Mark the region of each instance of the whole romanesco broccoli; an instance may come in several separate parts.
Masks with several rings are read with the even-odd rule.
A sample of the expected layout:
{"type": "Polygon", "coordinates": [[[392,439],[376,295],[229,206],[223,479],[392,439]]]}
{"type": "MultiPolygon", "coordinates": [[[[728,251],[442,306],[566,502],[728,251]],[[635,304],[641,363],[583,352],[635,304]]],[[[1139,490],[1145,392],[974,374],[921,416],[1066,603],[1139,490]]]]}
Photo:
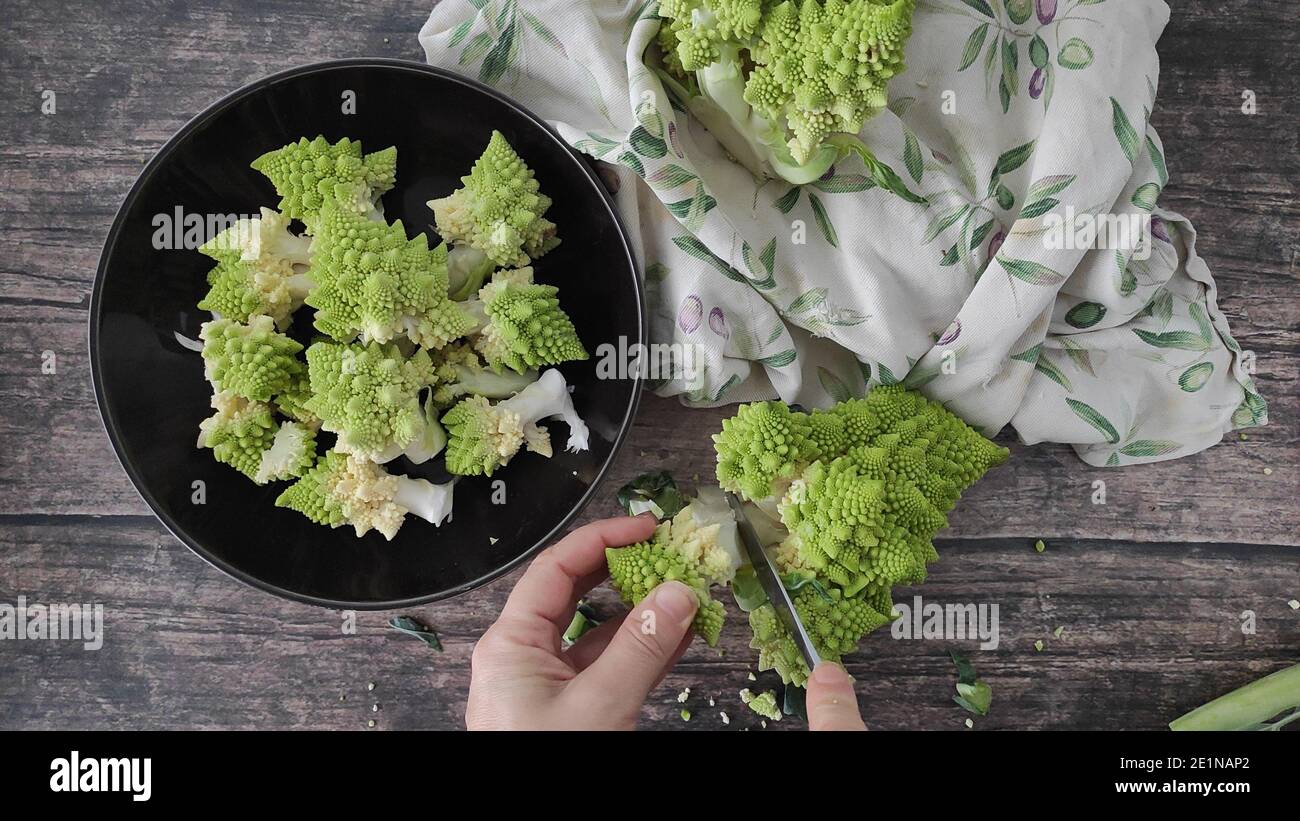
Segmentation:
{"type": "Polygon", "coordinates": [[[435,485],[425,480],[388,474],[382,467],[365,459],[331,450],[312,469],[277,497],[276,505],[298,511],[314,522],[332,527],[350,523],[359,538],[374,528],[390,541],[395,536],[408,512],[437,525],[451,515],[452,484],[435,485]]]}
{"type": "Polygon", "coordinates": [[[478,249],[499,266],[525,266],[559,244],[555,225],[544,217],[552,201],[541,192],[533,173],[498,130],[493,132],[488,145],[467,176],[462,178],[462,187],[446,197],[429,201],[428,205],[433,211],[438,232],[446,242],[463,243],[478,249]]]}
{"type": "Polygon", "coordinates": [[[288,217],[302,220],[313,234],[319,212],[325,203],[334,202],[341,208],[368,218],[382,219],[376,207],[380,196],[394,186],[396,171],[396,149],[392,147],[363,156],[361,143],[345,138],[331,144],[322,135],[312,140],[303,139],[262,155],[252,162],[252,166],[270,179],[280,197],[279,210],[288,217]]]}
{"type": "Polygon", "coordinates": [[[300,377],[304,369],[297,356],[303,349],[299,343],[275,330],[274,321],[267,315],[252,316],[247,325],[228,319],[218,319],[202,324],[200,334],[206,377],[220,391],[226,391],[260,402],[269,402],[272,397],[285,391],[300,377]]]}
{"type": "MultiPolygon", "coordinates": [[[[786,537],[772,540],[773,558],[792,594],[795,608],[823,658],[835,660],[852,651],[863,635],[891,621],[893,586],[924,581],[927,565],[938,558],[932,540],[962,491],[1009,455],[938,404],[900,386],[876,387],[864,398],[841,402],[827,410],[795,411],[779,401],[742,405],[714,439],[718,457],[718,479],[722,487],[739,493],[782,524],[786,537]]],[[[760,652],[760,669],[775,669],[785,681],[802,687],[809,671],[769,603],[750,609],[751,646],[760,652]]]]}
{"type": "Polygon", "coordinates": [[[528,450],[550,457],[551,449],[548,431],[536,423],[549,418],[561,418],[571,428],[567,448],[570,452],[587,451],[589,433],[587,427],[574,408],[567,384],[559,371],[552,369],[511,398],[493,404],[482,396],[473,396],[462,400],[441,418],[448,435],[446,466],[450,473],[462,475],[491,475],[494,470],[507,462],[526,444],[528,450]]]}
{"type": "Polygon", "coordinates": [[[589,357],[571,320],[560,306],[556,287],[534,283],[532,268],[499,271],[479,292],[478,299],[469,305],[470,313],[481,314],[484,319],[474,343],[476,349],[496,372],[508,367],[518,373],[568,361],[584,360],[589,357]]]}
{"type": "Polygon", "coordinates": [[[430,251],[424,234],[408,241],[402,224],[368,220],[340,208],[331,199],[320,208],[310,277],[319,285],[306,299],[307,305],[316,308],[315,328],[339,341],[349,341],[360,335],[365,341],[388,342],[402,335],[427,348],[438,348],[467,333],[476,325],[473,318],[447,296],[447,250],[442,244],[430,251]]]}
{"type": "Polygon", "coordinates": [[[925,201],[908,190],[896,173],[879,162],[856,136],[867,119],[887,105],[886,83],[903,70],[902,51],[910,32],[915,0],[664,0],[658,10],[664,21],[658,43],[666,51],[662,76],[666,84],[739,162],[757,176],[778,176],[798,185],[819,179],[839,159],[852,152],[860,155],[877,184],[911,201],[925,201]]]}
{"type": "Polygon", "coordinates": [[[344,344],[321,341],[310,346],[306,353],[311,395],[302,406],[320,419],[325,430],[339,434],[336,449],[382,463],[402,454],[423,441],[428,420],[419,398],[419,391],[433,383],[433,366],[428,353],[421,349],[408,358],[393,344],[344,344]]]}

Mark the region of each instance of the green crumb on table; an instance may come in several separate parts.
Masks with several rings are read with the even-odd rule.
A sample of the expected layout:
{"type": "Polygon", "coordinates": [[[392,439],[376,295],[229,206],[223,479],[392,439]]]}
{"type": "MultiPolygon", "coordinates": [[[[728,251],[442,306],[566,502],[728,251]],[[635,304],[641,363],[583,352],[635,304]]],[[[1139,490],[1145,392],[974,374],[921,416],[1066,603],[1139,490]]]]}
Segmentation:
{"type": "Polygon", "coordinates": [[[1288,606],[1293,610],[1300,610],[1300,600],[1293,599],[1287,602],[1288,606]]]}
{"type": "Polygon", "coordinates": [[[1039,553],[1043,553],[1046,549],[1046,545],[1044,541],[1040,539],[1035,542],[1034,547],[1035,551],[1039,553]]]}
{"type": "Polygon", "coordinates": [[[1060,639],[1065,629],[1063,626],[1058,626],[1053,633],[1054,638],[1060,639]]]}
{"type": "Polygon", "coordinates": [[[1035,641],[1034,646],[1035,650],[1039,652],[1043,650],[1045,646],[1044,642],[1040,639],[1035,641]]]}
{"type": "Polygon", "coordinates": [[[691,720],[691,712],[687,709],[682,709],[680,712],[680,716],[683,722],[687,722],[691,720]]]}
{"type": "Polygon", "coordinates": [[[743,703],[747,705],[751,711],[765,718],[775,721],[780,720],[783,714],[774,691],[767,691],[757,695],[747,688],[740,691],[740,697],[743,703]]]}
{"type": "Polygon", "coordinates": [[[1267,467],[1263,469],[1263,474],[1266,476],[1270,476],[1273,472],[1272,468],[1267,467]]]}

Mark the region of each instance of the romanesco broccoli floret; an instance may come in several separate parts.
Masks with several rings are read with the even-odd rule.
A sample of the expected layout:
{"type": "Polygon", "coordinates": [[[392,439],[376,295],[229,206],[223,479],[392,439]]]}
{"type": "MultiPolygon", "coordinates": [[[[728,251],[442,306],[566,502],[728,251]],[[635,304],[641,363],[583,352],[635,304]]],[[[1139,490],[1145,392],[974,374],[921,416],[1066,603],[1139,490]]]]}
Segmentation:
{"type": "Polygon", "coordinates": [[[824,455],[815,441],[809,439],[807,414],[793,412],[784,402],[770,401],[739,406],[735,416],[723,421],[723,430],[712,437],[718,457],[717,476],[722,488],[740,493],[747,499],[753,500],[773,495],[775,480],[792,478],[797,469],[824,455]]]}
{"type": "Polygon", "coordinates": [[[747,688],[740,691],[740,697],[743,703],[748,706],[751,711],[769,720],[778,721],[782,718],[782,711],[774,691],[766,691],[760,694],[755,694],[747,688]]]}
{"type": "Polygon", "coordinates": [[[258,485],[277,480],[284,480],[299,477],[309,469],[316,461],[316,450],[315,429],[297,422],[289,421],[281,424],[275,434],[270,446],[263,452],[261,462],[253,479],[258,485]]]}
{"type": "Polygon", "coordinates": [[[197,249],[219,262],[206,276],[210,289],[197,306],[221,317],[246,322],[254,315],[269,315],[282,331],[292,322],[292,314],[301,304],[312,284],[305,271],[310,261],[309,238],[296,236],[288,231],[288,220],[276,211],[262,207],[260,218],[241,219],[197,249]]]}
{"type": "Polygon", "coordinates": [[[211,404],[216,413],[201,422],[197,445],[201,448],[211,448],[217,461],[235,468],[253,480],[261,469],[264,454],[272,445],[278,430],[270,406],[227,391],[220,391],[213,395],[211,404]]]}
{"type": "Polygon", "coordinates": [[[439,233],[447,242],[464,243],[480,250],[499,266],[524,266],[558,245],[555,225],[544,217],[552,201],[541,192],[533,173],[499,132],[493,131],[489,144],[468,175],[461,179],[463,187],[446,197],[429,201],[439,233]]]}
{"type": "Polygon", "coordinates": [[[428,353],[420,349],[407,359],[395,344],[344,344],[322,341],[309,346],[306,353],[311,395],[303,404],[304,409],[319,418],[325,430],[338,434],[337,450],[382,463],[404,454],[416,462],[433,454],[415,454],[425,440],[428,419],[419,399],[419,391],[433,383],[433,366],[428,353]]]}
{"type": "Polygon", "coordinates": [[[734,517],[724,501],[721,510],[697,500],[687,505],[672,518],[661,522],[655,532],[655,541],[675,549],[684,559],[693,564],[708,584],[724,585],[730,583],[742,562],[737,537],[734,517]]]}
{"type": "Polygon", "coordinates": [[[277,498],[276,505],[298,511],[314,522],[334,527],[350,523],[359,538],[374,528],[391,541],[402,525],[406,514],[411,513],[438,526],[451,515],[452,483],[435,485],[425,480],[391,475],[376,463],[331,449],[316,465],[277,498]]]}
{"type": "Polygon", "coordinates": [[[311,261],[311,237],[294,235],[289,229],[290,219],[273,209],[261,207],[258,217],[239,219],[198,248],[200,252],[219,261],[243,261],[263,270],[288,277],[298,273],[311,261]]]}
{"type": "Polygon", "coordinates": [[[462,400],[441,418],[448,434],[446,465],[449,472],[460,475],[491,475],[496,468],[506,463],[523,447],[546,456],[552,455],[547,430],[536,423],[549,418],[560,418],[570,427],[570,434],[566,447],[571,452],[588,450],[589,430],[574,408],[567,384],[560,372],[551,368],[515,396],[493,404],[484,396],[472,396],[462,400]]]}
{"type": "Polygon", "coordinates": [[[588,355],[571,320],[560,306],[556,287],[534,283],[532,268],[499,271],[479,292],[477,300],[469,305],[470,313],[482,315],[483,320],[474,344],[476,349],[494,370],[510,369],[520,373],[548,365],[587,359],[588,355]]]}
{"type": "Polygon", "coordinates": [[[364,219],[338,207],[331,199],[320,208],[310,277],[319,285],[306,299],[306,303],[316,309],[315,328],[339,341],[349,341],[359,336],[366,341],[387,342],[404,335],[418,345],[436,349],[472,330],[476,321],[447,296],[447,250],[442,244],[430,251],[424,234],[409,241],[400,221],[392,224],[364,219]]]}
{"type": "MultiPolygon", "coordinates": [[[[666,50],[667,83],[735,158],[759,176],[779,176],[797,184],[813,181],[826,172],[836,160],[850,152],[860,154],[879,183],[880,166],[856,136],[867,119],[887,104],[886,83],[903,70],[902,51],[910,32],[915,0],[793,0],[779,3],[762,0],[666,0],[658,10],[665,23],[658,42],[666,50]],[[686,85],[673,78],[691,73],[686,85]]],[[[884,170],[893,178],[887,188],[918,202],[922,199],[907,191],[892,171],[884,170]]]]}
{"type": "Polygon", "coordinates": [[[303,220],[310,233],[315,233],[317,217],[322,206],[329,201],[366,218],[383,219],[376,207],[380,196],[394,186],[396,171],[396,149],[392,147],[363,156],[361,143],[345,138],[331,145],[322,135],[310,141],[305,138],[258,157],[251,165],[270,179],[280,197],[279,210],[287,217],[303,220]]]}
{"type": "Polygon", "coordinates": [[[202,324],[200,331],[206,378],[220,391],[228,391],[258,402],[269,402],[272,397],[285,391],[302,375],[303,367],[296,355],[303,349],[298,342],[276,331],[273,320],[269,316],[259,315],[250,318],[247,325],[228,319],[218,319],[202,324]]]}
{"type": "Polygon", "coordinates": [[[713,600],[708,594],[708,582],[697,564],[686,558],[671,545],[664,542],[658,532],[653,540],[625,547],[606,549],[606,556],[612,582],[626,603],[636,605],[660,584],[669,580],[680,581],[692,589],[699,600],[699,607],[691,628],[704,638],[709,646],[716,646],[725,618],[725,610],[720,602],[713,600]]]}
{"type": "Polygon", "coordinates": [[[750,648],[759,652],[758,667],[759,671],[775,670],[785,684],[801,687],[806,685],[809,672],[796,644],[785,629],[771,603],[766,603],[750,611],[748,618],[751,634],[750,648]]]}
{"type": "Polygon", "coordinates": [[[444,408],[450,407],[462,397],[470,395],[484,397],[488,399],[504,399],[515,395],[538,379],[537,370],[528,370],[521,374],[506,370],[498,372],[488,368],[469,343],[452,343],[434,354],[436,384],[432,395],[435,405],[444,408]]]}

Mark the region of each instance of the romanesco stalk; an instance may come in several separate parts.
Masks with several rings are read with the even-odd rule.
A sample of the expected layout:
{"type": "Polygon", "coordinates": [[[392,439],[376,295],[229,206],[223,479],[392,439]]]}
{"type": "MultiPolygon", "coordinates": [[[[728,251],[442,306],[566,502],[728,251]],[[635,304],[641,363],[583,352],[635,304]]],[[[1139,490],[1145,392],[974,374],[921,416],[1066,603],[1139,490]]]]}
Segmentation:
{"type": "Polygon", "coordinates": [[[505,399],[515,395],[538,379],[537,370],[528,370],[521,374],[510,371],[496,372],[486,366],[468,343],[453,343],[433,354],[436,382],[432,397],[436,406],[443,408],[450,407],[462,397],[469,395],[484,397],[488,399],[505,399]]]}
{"type": "Polygon", "coordinates": [[[506,463],[525,445],[531,451],[550,457],[551,448],[547,431],[536,423],[545,419],[559,417],[569,425],[570,433],[566,448],[572,452],[588,449],[588,428],[575,411],[564,377],[552,368],[513,397],[494,404],[481,395],[461,400],[441,418],[448,434],[446,465],[449,472],[460,475],[491,475],[496,468],[506,463]]]}
{"type": "Polygon", "coordinates": [[[468,175],[462,178],[462,187],[446,197],[429,201],[428,206],[433,210],[438,232],[446,242],[464,243],[480,250],[499,266],[525,266],[559,244],[555,225],[544,217],[552,201],[541,192],[533,173],[500,133],[494,130],[487,147],[468,175]]]}

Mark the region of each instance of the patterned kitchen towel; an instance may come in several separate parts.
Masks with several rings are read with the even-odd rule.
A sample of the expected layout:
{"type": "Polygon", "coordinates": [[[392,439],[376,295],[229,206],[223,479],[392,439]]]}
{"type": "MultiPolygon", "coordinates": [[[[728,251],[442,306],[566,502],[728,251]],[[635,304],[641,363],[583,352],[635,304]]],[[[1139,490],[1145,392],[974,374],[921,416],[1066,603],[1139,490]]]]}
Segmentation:
{"type": "Polygon", "coordinates": [[[647,282],[652,341],[694,344],[703,354],[703,382],[663,381],[656,390],[698,407],[773,398],[815,407],[859,394],[874,384],[903,382],[940,401],[990,437],[1010,422],[1025,443],[1067,442],[1091,465],[1118,465],[1174,458],[1208,448],[1233,428],[1265,424],[1266,410],[1216,300],[1215,283],[1195,249],[1195,232],[1185,219],[1156,205],[1168,178],[1160,140],[1148,123],[1158,80],[1156,42],[1169,18],[1167,5],[1153,0],[919,0],[906,50],[907,70],[891,80],[889,108],[868,121],[861,138],[929,205],[911,203],[876,186],[855,157],[808,186],[752,178],[670,94],[645,55],[660,29],[656,1],[443,0],[418,35],[429,63],[466,74],[510,94],[551,123],[574,148],[619,168],[616,200],[636,243],[647,282]],[[1150,255],[1104,249],[1051,229],[1071,214],[1105,219],[1150,216],[1150,255]]]}

